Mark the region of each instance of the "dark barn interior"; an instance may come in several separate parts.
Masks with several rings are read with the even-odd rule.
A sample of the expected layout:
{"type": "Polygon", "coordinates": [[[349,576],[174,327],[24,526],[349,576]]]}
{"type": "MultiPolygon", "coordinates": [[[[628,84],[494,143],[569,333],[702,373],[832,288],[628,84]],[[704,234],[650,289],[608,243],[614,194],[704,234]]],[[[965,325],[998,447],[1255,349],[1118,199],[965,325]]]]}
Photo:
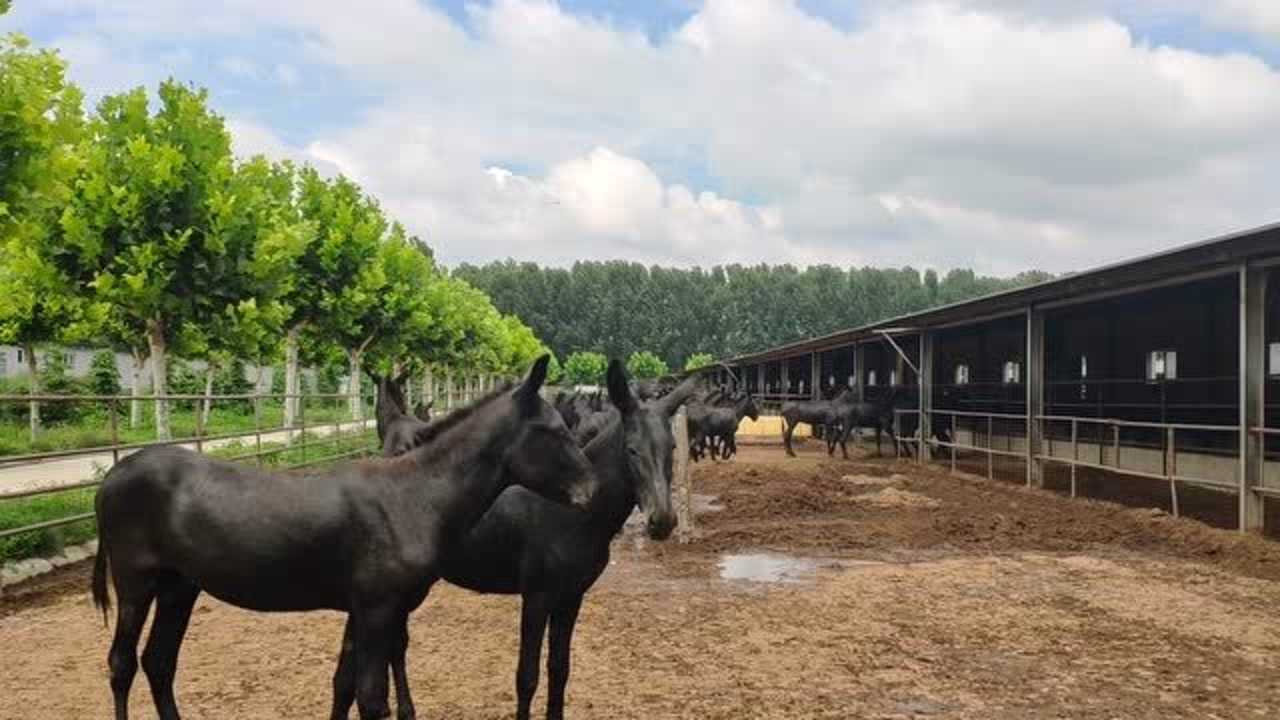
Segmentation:
{"type": "Polygon", "coordinates": [[[839,386],[851,386],[870,401],[892,396],[903,433],[913,437],[921,421],[955,430],[950,443],[936,435],[913,450],[926,460],[1080,495],[1161,508],[1218,525],[1280,534],[1280,242],[1280,224],[1231,235],[1019,289],[893,319],[725,361],[743,368],[764,367],[765,387],[751,386],[773,409],[783,400],[828,396],[839,386]],[[921,388],[913,364],[929,382],[921,388]]]}

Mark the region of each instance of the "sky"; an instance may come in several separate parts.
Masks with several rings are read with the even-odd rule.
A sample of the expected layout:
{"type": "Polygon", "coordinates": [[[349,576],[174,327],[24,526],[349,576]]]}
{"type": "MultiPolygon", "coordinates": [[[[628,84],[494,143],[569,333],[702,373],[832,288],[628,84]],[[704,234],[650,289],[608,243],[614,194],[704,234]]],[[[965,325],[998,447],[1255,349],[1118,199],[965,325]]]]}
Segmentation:
{"type": "Polygon", "coordinates": [[[1073,271],[1280,220],[1280,3],[1276,0],[729,0],[308,0],[16,0],[0,31],[16,30],[62,52],[90,99],[171,77],[205,86],[232,131],[237,153],[289,158],[354,178],[449,264],[513,258],[563,266],[579,259],[624,259],[683,266],[742,262],[971,268],[1006,275],[1023,270],[1073,271]]]}

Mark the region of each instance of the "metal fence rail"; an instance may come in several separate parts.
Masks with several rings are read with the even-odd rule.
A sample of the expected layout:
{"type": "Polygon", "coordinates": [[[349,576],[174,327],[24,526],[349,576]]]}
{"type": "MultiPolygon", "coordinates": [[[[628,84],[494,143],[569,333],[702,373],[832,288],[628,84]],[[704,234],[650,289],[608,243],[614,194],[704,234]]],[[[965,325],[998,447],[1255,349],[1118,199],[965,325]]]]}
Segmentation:
{"type": "MultiPolygon", "coordinates": [[[[1178,465],[1178,432],[1221,434],[1239,440],[1240,426],[1190,423],[1168,423],[1060,415],[1036,415],[1037,429],[1044,441],[1042,448],[1032,459],[1041,463],[1055,463],[1069,467],[1070,495],[1075,498],[1078,493],[1077,469],[1085,468],[1168,482],[1172,515],[1180,515],[1178,485],[1189,485],[1237,495],[1241,489],[1238,469],[1232,481],[1180,472],[1178,465]],[[1161,454],[1161,471],[1125,466],[1122,461],[1123,448],[1134,450],[1159,450],[1161,454]],[[1121,431],[1126,428],[1158,432],[1163,441],[1154,448],[1148,443],[1122,442],[1121,431]],[[1097,459],[1081,457],[1081,426],[1099,428],[1093,435],[1097,446],[1097,459]],[[1063,442],[1047,430],[1054,424],[1067,427],[1071,451],[1070,457],[1054,454],[1054,444],[1063,442]]],[[[949,449],[949,465],[952,472],[956,471],[958,451],[974,452],[986,455],[988,478],[994,478],[994,459],[999,456],[1027,460],[1027,451],[993,447],[998,421],[1015,422],[1024,428],[1028,417],[1023,414],[975,412],[931,409],[930,417],[950,418],[953,431],[950,442],[930,437],[920,438],[919,411],[914,409],[895,410],[895,431],[901,443],[916,444],[916,458],[921,462],[928,460],[925,450],[949,449]],[[960,417],[985,421],[985,433],[974,427],[968,428],[974,436],[973,443],[960,443],[954,433],[960,417]],[[900,431],[907,417],[915,417],[917,430],[913,438],[904,438],[900,431]],[[978,444],[978,437],[984,437],[987,444],[978,444]]],[[[1280,428],[1254,427],[1250,431],[1264,438],[1280,436],[1280,428]]],[[[1280,488],[1254,486],[1253,491],[1280,498],[1280,488]]],[[[1201,449],[1183,446],[1183,450],[1202,454],[1201,449]]],[[[1009,434],[1010,439],[1025,436],[1025,432],[1009,434]]],[[[1234,457],[1239,457],[1238,446],[1234,457]]]]}
{"type": "MultiPolygon", "coordinates": [[[[128,454],[146,447],[184,445],[203,453],[234,447],[231,443],[253,438],[252,446],[245,452],[226,455],[222,458],[231,461],[257,460],[259,465],[265,464],[267,458],[287,452],[298,452],[298,461],[278,465],[282,469],[301,468],[369,454],[377,450],[376,442],[363,436],[369,433],[372,418],[366,413],[359,419],[307,423],[307,401],[326,401],[338,403],[334,410],[342,411],[342,401],[350,402],[358,396],[350,393],[256,393],[222,395],[168,394],[136,396],[130,395],[94,395],[12,394],[0,395],[0,403],[41,404],[70,403],[106,406],[110,419],[111,443],[49,451],[24,453],[0,457],[0,470],[7,474],[42,466],[49,461],[81,458],[106,461],[101,469],[107,469],[128,454]],[[196,424],[194,435],[161,440],[121,442],[118,419],[127,402],[171,401],[193,403],[196,424]],[[252,404],[253,429],[208,434],[199,405],[205,402],[214,404],[235,402],[252,404]],[[297,415],[292,425],[265,426],[262,419],[263,403],[277,401],[282,405],[292,399],[298,400],[297,415]],[[319,454],[308,458],[308,451],[319,454]]],[[[0,502],[19,500],[95,487],[101,483],[100,476],[39,487],[0,491],[0,502]]],[[[46,530],[92,519],[95,514],[87,512],[48,519],[18,527],[0,530],[0,539],[46,530]]],[[[361,401],[370,399],[361,393],[361,401]]]]}

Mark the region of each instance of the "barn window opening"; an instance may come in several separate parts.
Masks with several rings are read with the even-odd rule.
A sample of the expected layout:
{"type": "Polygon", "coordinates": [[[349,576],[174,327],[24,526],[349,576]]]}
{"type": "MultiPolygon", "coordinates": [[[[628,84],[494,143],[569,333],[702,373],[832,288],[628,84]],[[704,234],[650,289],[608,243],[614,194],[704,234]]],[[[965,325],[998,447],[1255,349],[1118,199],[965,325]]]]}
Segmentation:
{"type": "Polygon", "coordinates": [[[25,354],[23,348],[18,348],[16,352],[17,360],[18,364],[25,362],[25,354]]]}
{"type": "Polygon", "coordinates": [[[877,374],[876,370],[869,370],[867,378],[867,386],[877,386],[877,374]]]}
{"type": "Polygon", "coordinates": [[[855,387],[856,379],[854,375],[849,375],[847,381],[847,387],[851,388],[855,387]]]}
{"type": "Polygon", "coordinates": [[[1004,363],[1003,376],[1004,383],[1009,384],[1015,384],[1020,382],[1020,363],[1013,361],[1008,361],[1004,363]]]}
{"type": "Polygon", "coordinates": [[[1081,380],[1088,377],[1088,363],[1087,356],[1082,355],[1080,358],[1080,369],[1079,371],[1081,380]]]}
{"type": "Polygon", "coordinates": [[[1150,353],[1148,357],[1147,372],[1148,380],[1155,381],[1177,379],[1177,353],[1173,350],[1157,350],[1150,353]]]}
{"type": "Polygon", "coordinates": [[[955,367],[955,385],[964,385],[969,383],[970,379],[970,375],[969,366],[966,364],[960,364],[955,367]]]}
{"type": "Polygon", "coordinates": [[[889,377],[889,386],[895,386],[898,384],[897,379],[897,373],[896,369],[892,369],[894,370],[890,370],[889,377]]]}
{"type": "Polygon", "coordinates": [[[1280,377],[1280,342],[1272,342],[1269,346],[1269,374],[1274,377],[1280,377]]]}

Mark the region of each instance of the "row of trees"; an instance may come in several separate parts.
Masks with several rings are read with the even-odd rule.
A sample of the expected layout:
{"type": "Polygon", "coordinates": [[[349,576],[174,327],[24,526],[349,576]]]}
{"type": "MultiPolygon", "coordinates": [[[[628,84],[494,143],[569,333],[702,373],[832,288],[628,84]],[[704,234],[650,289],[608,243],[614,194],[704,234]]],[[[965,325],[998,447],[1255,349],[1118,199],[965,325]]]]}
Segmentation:
{"type": "MultiPolygon", "coordinates": [[[[392,219],[351,179],[322,177],[315,169],[263,158],[235,159],[225,121],[208,107],[206,91],[173,81],[160,84],[154,109],[143,87],[103,98],[90,116],[82,111],[82,92],[66,78],[66,65],[55,51],[35,49],[21,35],[0,39],[0,324],[0,342],[25,347],[33,395],[39,391],[35,346],[53,343],[95,344],[130,353],[134,359],[133,392],[141,393],[141,369],[150,358],[154,393],[165,394],[168,358],[173,354],[208,362],[207,388],[219,369],[238,357],[264,368],[284,353],[286,393],[299,393],[299,367],[342,354],[348,367],[354,414],[359,415],[361,367],[370,362],[386,365],[409,356],[418,362],[513,374],[544,350],[541,341],[516,315],[500,313],[484,292],[436,267],[430,248],[392,219]]],[[[168,403],[155,402],[155,424],[159,437],[169,437],[168,403]]],[[[285,423],[292,426],[299,402],[285,402],[285,423]]],[[[39,425],[39,406],[31,402],[32,433],[39,425]]],[[[132,420],[137,423],[141,403],[135,401],[132,420]]]]}
{"type": "Polygon", "coordinates": [[[800,269],[790,265],[718,266],[710,269],[650,267],[630,262],[577,262],[569,270],[510,260],[481,266],[463,265],[453,272],[490,295],[500,310],[520,316],[562,357],[574,351],[592,351],[623,358],[637,351],[651,350],[674,368],[701,352],[721,358],[1048,279],[1047,273],[1029,272],[1010,278],[981,277],[970,270],[953,270],[941,277],[933,270],[819,267],[800,269]]]}

